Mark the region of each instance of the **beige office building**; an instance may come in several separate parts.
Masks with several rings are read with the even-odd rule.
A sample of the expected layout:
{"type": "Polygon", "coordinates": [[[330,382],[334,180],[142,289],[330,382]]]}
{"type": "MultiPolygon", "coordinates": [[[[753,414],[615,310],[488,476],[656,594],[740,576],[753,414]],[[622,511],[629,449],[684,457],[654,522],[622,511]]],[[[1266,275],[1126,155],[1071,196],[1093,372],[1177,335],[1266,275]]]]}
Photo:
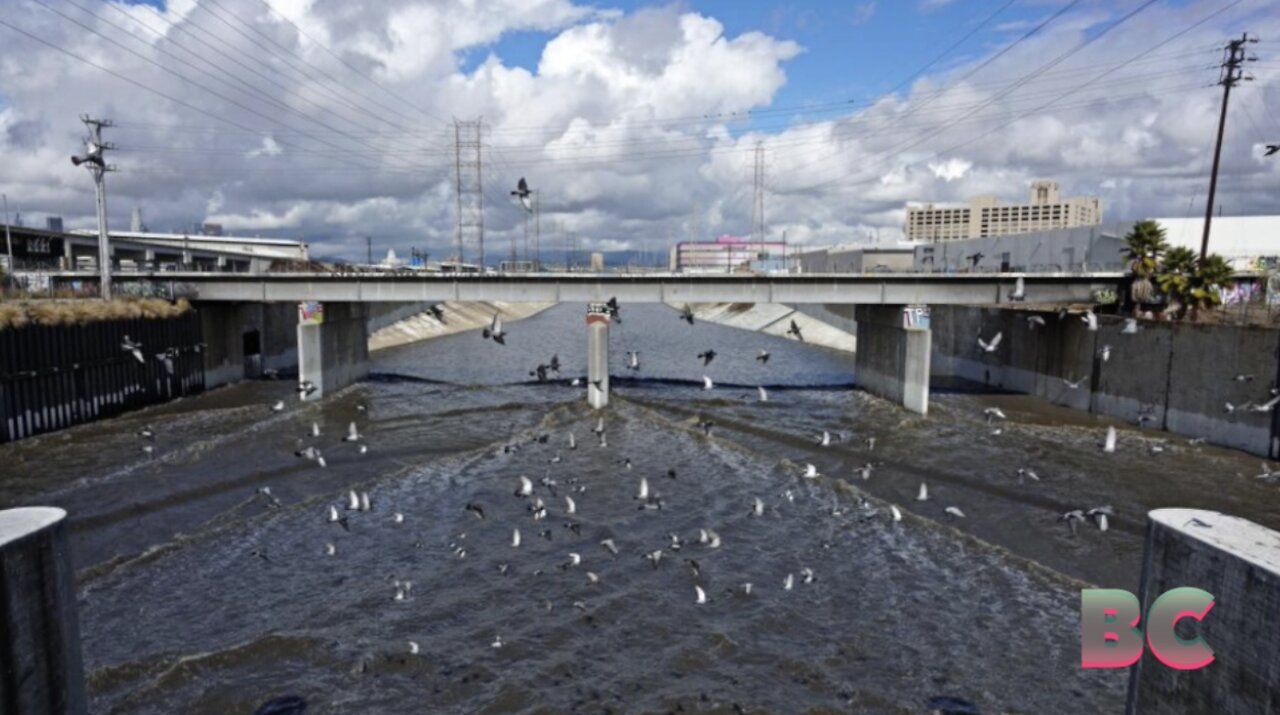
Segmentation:
{"type": "Polygon", "coordinates": [[[1051,181],[1038,181],[1032,183],[1029,204],[1001,205],[996,196],[981,196],[970,199],[966,205],[944,205],[926,204],[907,207],[905,234],[906,240],[931,242],[1001,236],[1056,229],[1095,226],[1102,223],[1102,207],[1098,197],[1060,198],[1058,185],[1051,181]]]}

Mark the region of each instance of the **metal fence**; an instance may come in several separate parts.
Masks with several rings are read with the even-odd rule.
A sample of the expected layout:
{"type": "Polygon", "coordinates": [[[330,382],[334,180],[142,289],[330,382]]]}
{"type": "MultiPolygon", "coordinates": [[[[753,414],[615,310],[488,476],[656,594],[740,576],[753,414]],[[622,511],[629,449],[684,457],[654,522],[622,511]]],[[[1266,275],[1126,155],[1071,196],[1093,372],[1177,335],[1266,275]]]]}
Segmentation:
{"type": "Polygon", "coordinates": [[[11,441],[72,426],[203,391],[205,382],[199,315],[194,310],[176,318],[105,321],[73,326],[31,325],[0,330],[0,442],[11,441]],[[125,336],[142,345],[143,362],[121,347],[125,336]],[[172,349],[172,371],[158,355],[172,349]]]}

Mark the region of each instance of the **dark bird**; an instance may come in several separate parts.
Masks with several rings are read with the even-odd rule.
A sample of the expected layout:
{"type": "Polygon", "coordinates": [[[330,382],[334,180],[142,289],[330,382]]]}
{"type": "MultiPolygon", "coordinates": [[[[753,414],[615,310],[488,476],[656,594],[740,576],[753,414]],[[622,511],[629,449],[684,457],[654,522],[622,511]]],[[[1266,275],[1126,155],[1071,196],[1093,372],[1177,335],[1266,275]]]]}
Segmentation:
{"type": "Polygon", "coordinates": [[[794,335],[797,340],[804,343],[804,340],[801,329],[793,318],[790,322],[790,327],[786,334],[789,336],[794,335]]]}
{"type": "Polygon", "coordinates": [[[709,420],[700,421],[698,425],[704,432],[704,435],[709,437],[711,433],[715,423],[709,420]]]}
{"type": "Polygon", "coordinates": [[[431,306],[428,311],[436,320],[442,323],[446,323],[444,313],[440,305],[436,304],[431,306]]]}
{"type": "Polygon", "coordinates": [[[297,390],[300,397],[309,395],[313,393],[317,390],[316,386],[310,380],[304,380],[299,383],[297,390]]]}
{"type": "Polygon", "coordinates": [[[764,349],[760,349],[759,353],[755,359],[763,364],[767,364],[770,358],[770,353],[764,349]]]}
{"type": "Polygon", "coordinates": [[[620,324],[621,323],[619,311],[619,306],[616,297],[611,297],[606,303],[606,307],[611,318],[620,324]]]}
{"type": "Polygon", "coordinates": [[[502,322],[499,314],[495,313],[491,322],[490,326],[482,330],[482,337],[485,339],[492,339],[497,343],[501,345],[505,345],[505,333],[503,329],[502,322]]]}
{"type": "Polygon", "coordinates": [[[548,366],[540,363],[535,369],[528,374],[531,376],[536,376],[539,383],[543,383],[547,382],[547,376],[548,366]]]}
{"type": "Polygon", "coordinates": [[[1280,144],[1270,144],[1266,146],[1264,156],[1271,156],[1277,154],[1280,150],[1280,144]]]}
{"type": "Polygon", "coordinates": [[[708,365],[718,354],[713,350],[707,350],[707,351],[697,354],[697,358],[704,360],[704,366],[708,365]]]}
{"type": "Polygon", "coordinates": [[[690,325],[694,325],[694,316],[690,307],[687,305],[683,307],[679,318],[685,321],[690,325]]]}
{"type": "Polygon", "coordinates": [[[557,354],[553,355],[548,365],[549,370],[558,375],[560,371],[561,364],[557,354]]]}
{"type": "Polygon", "coordinates": [[[511,195],[516,196],[519,200],[523,208],[527,211],[532,211],[532,205],[530,199],[531,192],[525,179],[522,176],[518,181],[516,190],[512,191],[511,195]]]}
{"type": "Polygon", "coordinates": [[[474,503],[468,503],[464,506],[466,510],[473,513],[479,519],[483,520],[485,516],[483,507],[474,503]]]}

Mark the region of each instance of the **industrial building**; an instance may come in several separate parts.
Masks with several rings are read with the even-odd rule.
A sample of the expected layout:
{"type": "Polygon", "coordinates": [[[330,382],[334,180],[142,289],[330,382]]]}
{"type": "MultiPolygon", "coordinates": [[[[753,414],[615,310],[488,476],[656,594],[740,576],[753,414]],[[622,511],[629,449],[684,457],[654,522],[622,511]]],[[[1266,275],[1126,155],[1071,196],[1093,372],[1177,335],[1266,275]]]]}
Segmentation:
{"type": "Polygon", "coordinates": [[[690,273],[776,272],[785,271],[787,264],[787,244],[783,242],[758,242],[739,237],[723,236],[714,241],[700,242],[680,242],[671,248],[670,267],[672,271],[690,273]]]}
{"type": "Polygon", "coordinates": [[[997,197],[988,195],[971,198],[966,205],[942,205],[936,204],[908,205],[904,231],[906,240],[936,242],[1011,235],[1041,231],[1101,225],[1102,219],[1102,203],[1098,197],[1061,198],[1058,185],[1051,181],[1037,181],[1032,184],[1028,204],[1001,205],[997,197]]]}
{"type": "Polygon", "coordinates": [[[804,274],[821,273],[907,272],[914,269],[915,247],[910,244],[898,244],[892,246],[864,245],[839,246],[808,251],[799,254],[794,258],[799,272],[804,274]]]}
{"type": "MultiPolygon", "coordinates": [[[[1022,234],[918,244],[914,249],[914,269],[922,271],[998,271],[1029,272],[1118,271],[1127,269],[1128,260],[1123,252],[1126,237],[1136,222],[1131,220],[1096,226],[1049,230],[1022,234]]],[[[1227,217],[1215,217],[1212,224],[1209,251],[1224,256],[1238,272],[1280,269],[1280,216],[1227,217]]],[[[1156,218],[1164,229],[1169,246],[1181,246],[1200,252],[1204,219],[1156,218]]]]}

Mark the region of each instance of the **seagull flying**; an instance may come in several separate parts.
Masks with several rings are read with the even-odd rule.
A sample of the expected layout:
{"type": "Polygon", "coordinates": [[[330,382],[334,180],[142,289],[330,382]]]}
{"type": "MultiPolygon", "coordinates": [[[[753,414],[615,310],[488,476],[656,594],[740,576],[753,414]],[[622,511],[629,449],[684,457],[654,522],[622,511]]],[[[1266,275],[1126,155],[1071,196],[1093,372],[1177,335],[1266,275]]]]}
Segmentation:
{"type": "Polygon", "coordinates": [[[638,351],[628,351],[628,369],[635,371],[640,371],[639,355],[638,351]]]}
{"type": "Polygon", "coordinates": [[[696,357],[704,361],[704,366],[708,365],[717,355],[716,351],[712,350],[707,350],[703,352],[698,353],[696,357]]]}
{"type": "Polygon", "coordinates": [[[1063,382],[1067,389],[1073,389],[1071,390],[1079,389],[1085,380],[1086,378],[1083,377],[1073,382],[1069,377],[1067,378],[1063,378],[1063,382]]]}
{"type": "Polygon", "coordinates": [[[692,326],[694,323],[694,315],[689,305],[685,305],[682,309],[679,318],[685,321],[692,326]]]}
{"type": "Polygon", "coordinates": [[[759,402],[767,402],[769,398],[767,392],[763,386],[758,386],[759,402]]]}
{"type": "Polygon", "coordinates": [[[1036,327],[1044,327],[1046,323],[1043,317],[1038,315],[1031,315],[1026,318],[1029,329],[1033,329],[1036,327]]]}
{"type": "Polygon", "coordinates": [[[710,390],[714,388],[714,383],[710,377],[704,375],[704,390],[710,390]]]}
{"type": "Polygon", "coordinates": [[[1126,318],[1121,333],[1127,335],[1136,334],[1138,331],[1138,323],[1136,318],[1126,318]]]}
{"type": "Polygon", "coordinates": [[[124,335],[122,339],[121,347],[124,352],[131,353],[140,364],[145,364],[145,359],[141,351],[142,344],[133,342],[128,335],[124,335]]]}
{"type": "Polygon", "coordinates": [[[1008,300],[1014,302],[1022,302],[1026,300],[1025,289],[1025,282],[1023,277],[1020,276],[1016,278],[1014,290],[1008,295],[1008,300]]]}
{"type": "Polygon", "coordinates": [[[767,364],[770,358],[770,353],[764,349],[760,349],[758,354],[755,359],[763,364],[767,364]]]}
{"type": "Polygon", "coordinates": [[[990,342],[984,341],[980,334],[977,339],[980,349],[987,353],[991,353],[995,352],[1002,339],[1002,332],[997,332],[990,342]]]}
{"type": "Polygon", "coordinates": [[[953,506],[949,506],[944,509],[945,513],[955,518],[965,518],[965,514],[960,508],[953,506]]]}
{"type": "Polygon", "coordinates": [[[816,466],[811,463],[805,465],[805,470],[802,475],[804,478],[815,479],[821,476],[818,472],[816,466]]]}

